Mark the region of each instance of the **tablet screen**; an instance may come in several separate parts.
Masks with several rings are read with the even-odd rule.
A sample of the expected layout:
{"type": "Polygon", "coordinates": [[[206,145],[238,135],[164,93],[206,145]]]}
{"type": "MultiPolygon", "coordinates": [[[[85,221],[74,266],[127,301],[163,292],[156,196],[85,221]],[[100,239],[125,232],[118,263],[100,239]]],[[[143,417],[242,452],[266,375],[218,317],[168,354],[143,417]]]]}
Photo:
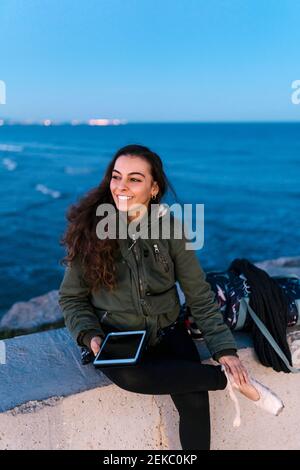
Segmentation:
{"type": "Polygon", "coordinates": [[[139,353],[144,340],[145,332],[140,330],[139,332],[135,332],[109,333],[105,339],[101,348],[94,362],[95,365],[102,363],[114,363],[124,361],[132,362],[136,360],[139,353]]]}

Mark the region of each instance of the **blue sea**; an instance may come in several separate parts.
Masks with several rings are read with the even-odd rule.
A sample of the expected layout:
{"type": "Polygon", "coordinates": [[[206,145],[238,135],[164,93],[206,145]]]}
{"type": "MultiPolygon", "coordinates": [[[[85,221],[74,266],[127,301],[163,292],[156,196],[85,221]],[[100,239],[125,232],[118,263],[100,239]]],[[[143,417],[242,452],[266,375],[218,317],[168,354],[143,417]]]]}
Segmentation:
{"type": "Polygon", "coordinates": [[[132,124],[102,127],[80,126],[0,126],[1,225],[0,304],[0,318],[16,301],[23,301],[58,288],[63,276],[63,268],[58,262],[64,255],[64,249],[58,244],[66,226],[65,215],[68,207],[87,191],[98,184],[111,157],[119,147],[132,143],[149,146],[160,155],[164,163],[166,173],[174,187],[181,203],[203,203],[205,208],[205,218],[204,247],[197,253],[205,271],[227,269],[234,258],[242,257],[254,262],[286,256],[300,256],[300,123],[188,124],[171,124],[132,124]]]}

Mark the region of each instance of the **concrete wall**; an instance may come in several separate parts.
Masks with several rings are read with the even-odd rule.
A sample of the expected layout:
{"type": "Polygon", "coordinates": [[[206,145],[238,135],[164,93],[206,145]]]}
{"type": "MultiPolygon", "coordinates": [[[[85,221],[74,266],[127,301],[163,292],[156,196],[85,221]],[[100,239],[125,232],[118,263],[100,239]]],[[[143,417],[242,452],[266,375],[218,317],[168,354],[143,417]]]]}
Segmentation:
{"type": "MultiPolygon", "coordinates": [[[[92,365],[81,366],[78,349],[64,328],[6,340],[6,364],[0,365],[0,407],[0,449],[135,449],[173,449],[181,449],[178,433],[178,413],[169,395],[142,395],[125,391],[110,382],[100,371],[96,371],[92,365]]],[[[264,367],[257,362],[248,338],[241,333],[236,335],[240,356],[254,377],[271,387],[285,401],[285,409],[277,418],[255,407],[254,403],[240,396],[242,419],[241,428],[233,428],[234,406],[226,391],[210,392],[212,431],[212,449],[300,449],[299,423],[300,413],[300,375],[277,373],[271,369],[264,367]]],[[[201,342],[196,342],[202,357],[209,361],[207,351],[201,342]]]]}

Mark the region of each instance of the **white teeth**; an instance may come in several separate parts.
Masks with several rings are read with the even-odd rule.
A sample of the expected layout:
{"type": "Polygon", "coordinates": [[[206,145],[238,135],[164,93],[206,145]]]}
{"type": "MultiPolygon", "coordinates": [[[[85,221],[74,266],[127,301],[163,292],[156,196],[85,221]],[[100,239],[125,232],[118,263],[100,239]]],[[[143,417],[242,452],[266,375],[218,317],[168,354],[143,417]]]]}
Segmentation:
{"type": "Polygon", "coordinates": [[[127,200],[132,198],[133,197],[123,196],[118,196],[118,199],[123,200],[127,200]]]}

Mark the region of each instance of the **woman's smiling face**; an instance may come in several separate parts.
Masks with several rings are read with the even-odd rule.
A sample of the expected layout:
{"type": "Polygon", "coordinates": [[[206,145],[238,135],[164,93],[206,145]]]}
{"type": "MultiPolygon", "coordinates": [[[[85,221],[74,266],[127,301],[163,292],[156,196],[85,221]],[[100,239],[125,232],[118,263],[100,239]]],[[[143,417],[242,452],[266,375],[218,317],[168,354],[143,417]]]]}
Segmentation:
{"type": "Polygon", "coordinates": [[[121,155],[116,161],[111,176],[110,187],[111,193],[117,208],[121,211],[127,211],[132,210],[141,206],[148,208],[149,203],[152,196],[156,196],[159,190],[157,183],[153,181],[150,165],[147,161],[140,157],[128,155],[121,155]]]}

